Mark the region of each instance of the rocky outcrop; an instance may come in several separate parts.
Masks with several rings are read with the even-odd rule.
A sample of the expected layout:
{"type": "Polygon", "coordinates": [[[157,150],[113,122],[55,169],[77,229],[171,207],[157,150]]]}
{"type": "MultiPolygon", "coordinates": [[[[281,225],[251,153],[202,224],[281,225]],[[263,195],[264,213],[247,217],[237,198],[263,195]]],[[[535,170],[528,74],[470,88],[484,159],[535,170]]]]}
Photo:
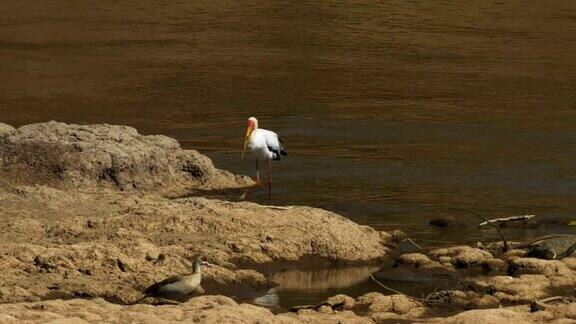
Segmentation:
{"type": "Polygon", "coordinates": [[[3,173],[2,179],[12,184],[47,185],[64,189],[79,188],[108,187],[122,190],[159,191],[172,194],[180,194],[197,189],[235,188],[253,184],[249,178],[235,175],[215,168],[210,159],[194,150],[183,150],[177,141],[168,137],[157,135],[147,136],[141,135],[133,128],[125,126],[101,125],[68,125],[57,121],[23,126],[17,129],[4,124],[0,128],[0,169],[3,173]]]}
{"type": "Polygon", "coordinates": [[[433,279],[449,278],[454,280],[471,275],[482,274],[505,274],[508,269],[508,264],[506,261],[496,258],[490,253],[480,249],[467,246],[455,246],[455,247],[436,249],[425,254],[421,253],[411,253],[402,255],[397,258],[394,265],[395,271],[403,273],[407,277],[415,277],[433,279]]]}
{"type": "Polygon", "coordinates": [[[526,250],[511,250],[506,253],[496,255],[481,249],[465,246],[456,246],[429,251],[425,254],[421,253],[412,253],[399,256],[396,261],[392,272],[405,278],[409,278],[416,282],[424,279],[428,281],[443,278],[445,283],[464,288],[461,292],[441,292],[437,296],[453,305],[458,305],[464,308],[485,308],[489,305],[510,305],[522,303],[529,303],[535,300],[557,296],[564,296],[571,297],[576,286],[576,275],[573,270],[576,266],[575,258],[566,258],[559,260],[548,260],[524,257],[526,250]]]}

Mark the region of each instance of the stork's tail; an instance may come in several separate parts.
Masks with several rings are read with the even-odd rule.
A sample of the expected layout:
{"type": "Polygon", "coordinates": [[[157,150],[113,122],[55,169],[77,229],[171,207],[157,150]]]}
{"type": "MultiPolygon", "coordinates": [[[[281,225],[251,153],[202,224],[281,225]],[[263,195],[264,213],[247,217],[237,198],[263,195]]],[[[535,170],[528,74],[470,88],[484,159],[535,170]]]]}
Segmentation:
{"type": "Polygon", "coordinates": [[[280,155],[283,156],[287,156],[288,154],[284,147],[284,143],[283,139],[279,137],[278,139],[280,144],[280,155]]]}

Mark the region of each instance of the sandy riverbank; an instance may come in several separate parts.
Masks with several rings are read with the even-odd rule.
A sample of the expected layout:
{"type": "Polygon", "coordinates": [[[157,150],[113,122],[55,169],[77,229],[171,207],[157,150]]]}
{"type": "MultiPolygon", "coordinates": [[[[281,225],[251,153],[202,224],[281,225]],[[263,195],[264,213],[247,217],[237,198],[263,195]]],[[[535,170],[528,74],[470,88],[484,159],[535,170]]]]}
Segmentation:
{"type": "Polygon", "coordinates": [[[576,318],[576,304],[551,304],[544,310],[530,313],[530,302],[553,296],[573,296],[576,288],[576,259],[544,260],[523,257],[525,250],[515,250],[499,255],[472,247],[456,247],[399,256],[391,275],[437,276],[454,281],[459,289],[438,293],[426,301],[415,301],[401,295],[385,296],[377,292],[356,298],[336,296],[320,307],[276,315],[262,307],[238,303],[221,295],[232,289],[247,291],[265,290],[275,284],[262,269],[271,264],[292,262],[312,258],[334,264],[377,264],[389,258],[395,239],[394,235],[356,224],[344,217],[321,209],[296,206],[286,208],[205,198],[201,192],[238,191],[252,183],[250,179],[217,169],[208,158],[195,151],[182,149],[175,140],[162,136],[143,136],[131,127],[102,125],[80,126],[52,122],[15,128],[0,124],[0,242],[0,320],[27,320],[41,322],[52,319],[76,318],[88,321],[139,321],[161,319],[170,321],[317,322],[357,321],[370,322],[433,320],[456,314],[452,321],[470,321],[488,316],[495,321],[576,318]],[[145,287],[172,274],[189,272],[193,258],[200,253],[214,265],[204,269],[203,284],[207,294],[178,305],[151,306],[141,293],[145,287]]]}

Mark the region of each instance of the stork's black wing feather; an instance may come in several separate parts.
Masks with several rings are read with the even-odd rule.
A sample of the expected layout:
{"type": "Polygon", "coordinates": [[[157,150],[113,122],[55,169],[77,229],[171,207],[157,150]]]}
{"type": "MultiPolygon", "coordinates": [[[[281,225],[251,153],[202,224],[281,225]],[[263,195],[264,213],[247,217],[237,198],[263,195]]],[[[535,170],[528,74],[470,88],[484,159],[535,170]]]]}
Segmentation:
{"type": "Polygon", "coordinates": [[[284,142],[282,138],[278,136],[278,140],[280,144],[280,154],[283,156],[287,156],[288,154],[284,147],[284,142]]]}

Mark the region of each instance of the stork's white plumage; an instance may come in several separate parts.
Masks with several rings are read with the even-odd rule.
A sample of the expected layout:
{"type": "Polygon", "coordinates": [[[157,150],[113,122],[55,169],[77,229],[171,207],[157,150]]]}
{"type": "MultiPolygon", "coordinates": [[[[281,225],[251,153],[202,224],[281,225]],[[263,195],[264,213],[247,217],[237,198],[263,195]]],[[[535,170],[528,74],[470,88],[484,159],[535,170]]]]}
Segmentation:
{"type": "MultiPolygon", "coordinates": [[[[254,156],[256,165],[256,181],[259,186],[260,184],[259,167],[259,161],[267,161],[268,165],[268,191],[270,197],[271,195],[271,161],[274,160],[279,161],[282,156],[287,156],[287,153],[284,149],[282,140],[275,132],[268,130],[258,128],[258,120],[254,117],[250,117],[248,120],[246,137],[244,145],[244,151],[247,145],[254,156]]],[[[243,150],[242,157],[244,154],[243,150]]]]}

